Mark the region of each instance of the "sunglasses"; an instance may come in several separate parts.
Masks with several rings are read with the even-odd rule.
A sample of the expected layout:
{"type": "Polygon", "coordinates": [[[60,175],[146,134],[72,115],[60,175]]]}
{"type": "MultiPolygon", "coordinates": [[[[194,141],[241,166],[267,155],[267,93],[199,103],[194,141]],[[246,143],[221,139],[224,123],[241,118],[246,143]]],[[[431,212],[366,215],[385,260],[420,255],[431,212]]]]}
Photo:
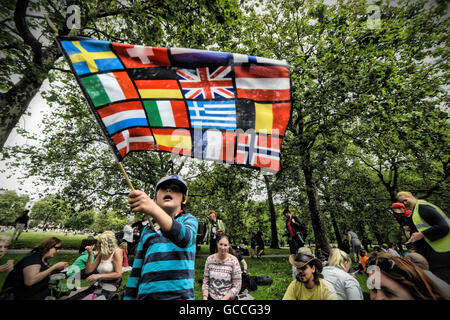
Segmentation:
{"type": "Polygon", "coordinates": [[[57,251],[63,248],[60,246],[54,246],[53,248],[57,249],[55,250],[57,251]]]}

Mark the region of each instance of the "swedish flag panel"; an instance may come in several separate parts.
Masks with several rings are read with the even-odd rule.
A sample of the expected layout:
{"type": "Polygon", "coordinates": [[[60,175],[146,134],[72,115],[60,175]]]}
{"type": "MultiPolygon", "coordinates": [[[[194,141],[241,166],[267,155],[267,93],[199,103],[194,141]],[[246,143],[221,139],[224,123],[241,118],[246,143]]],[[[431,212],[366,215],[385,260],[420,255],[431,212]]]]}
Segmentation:
{"type": "Polygon", "coordinates": [[[61,44],[67,53],[77,74],[80,75],[91,73],[95,73],[101,71],[105,71],[119,69],[124,69],[122,63],[114,52],[110,48],[110,42],[94,40],[80,40],[78,41],[61,41],[61,44]]]}

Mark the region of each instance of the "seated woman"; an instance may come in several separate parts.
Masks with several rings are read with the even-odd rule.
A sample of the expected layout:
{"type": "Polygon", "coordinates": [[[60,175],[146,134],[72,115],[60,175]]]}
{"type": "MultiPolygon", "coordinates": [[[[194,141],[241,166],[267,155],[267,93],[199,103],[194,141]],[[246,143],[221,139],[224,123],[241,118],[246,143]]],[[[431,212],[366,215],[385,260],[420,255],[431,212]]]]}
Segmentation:
{"type": "Polygon", "coordinates": [[[238,259],[229,253],[230,243],[227,235],[221,235],[217,242],[217,253],[210,255],[207,259],[205,266],[202,290],[203,294],[203,300],[234,300],[240,291],[241,285],[241,271],[238,259]]]}
{"type": "MultiPolygon", "coordinates": [[[[11,238],[10,236],[6,235],[0,235],[0,260],[7,252],[10,244],[11,238]]],[[[14,260],[9,260],[4,264],[0,265],[0,273],[7,273],[12,271],[14,266],[14,260]]]]}
{"type": "Polygon", "coordinates": [[[99,273],[95,270],[91,273],[86,273],[86,270],[85,270],[89,255],[88,251],[86,248],[93,245],[93,250],[91,256],[91,262],[93,262],[98,254],[99,253],[96,242],[96,240],[94,241],[90,241],[90,243],[83,248],[84,250],[82,251],[80,256],[76,259],[72,265],[70,265],[66,274],[69,277],[76,277],[79,272],[79,274],[81,279],[85,279],[92,274],[97,273],[99,273]]]}
{"type": "Polygon", "coordinates": [[[328,265],[323,268],[322,274],[327,281],[332,284],[337,294],[338,300],[363,300],[364,296],[358,280],[348,272],[352,263],[351,257],[346,253],[339,249],[335,248],[331,250],[329,258],[328,265]]]}
{"type": "Polygon", "coordinates": [[[48,286],[49,280],[49,276],[53,273],[64,269],[68,266],[68,262],[58,262],[52,266],[48,263],[48,259],[53,258],[56,252],[62,248],[62,241],[56,237],[52,237],[39,244],[29,253],[14,266],[14,268],[8,275],[3,286],[2,293],[8,292],[12,294],[11,298],[15,300],[42,300],[51,294],[48,286]]]}
{"type": "Polygon", "coordinates": [[[97,268],[97,274],[92,274],[87,277],[86,281],[95,283],[89,287],[85,287],[72,293],[66,300],[95,299],[95,296],[100,295],[107,295],[106,291],[98,292],[98,288],[95,284],[97,282],[107,283],[112,285],[117,289],[119,288],[122,280],[122,271],[123,259],[122,250],[118,247],[115,235],[112,231],[106,231],[98,237],[98,247],[99,253],[93,262],[91,258],[94,246],[87,246],[86,249],[88,252],[88,259],[86,265],[85,272],[88,274],[92,273],[97,268]]]}

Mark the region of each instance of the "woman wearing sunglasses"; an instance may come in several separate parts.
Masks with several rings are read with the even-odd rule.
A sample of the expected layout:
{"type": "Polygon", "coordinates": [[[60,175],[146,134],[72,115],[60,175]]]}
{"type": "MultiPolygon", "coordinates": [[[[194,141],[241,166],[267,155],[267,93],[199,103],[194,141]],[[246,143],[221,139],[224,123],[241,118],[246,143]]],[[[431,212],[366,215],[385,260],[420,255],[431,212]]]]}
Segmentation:
{"type": "Polygon", "coordinates": [[[402,258],[394,257],[389,253],[379,253],[371,256],[367,262],[367,272],[369,276],[367,284],[371,290],[370,295],[370,300],[447,300],[440,289],[422,270],[409,260],[402,258]]]}
{"type": "Polygon", "coordinates": [[[50,295],[48,284],[49,282],[49,276],[53,273],[64,269],[68,266],[68,262],[59,262],[53,265],[49,264],[48,260],[52,258],[62,248],[62,241],[55,237],[51,237],[37,245],[36,247],[15,265],[13,270],[8,275],[3,286],[2,292],[2,296],[17,300],[41,300],[50,295]]]}

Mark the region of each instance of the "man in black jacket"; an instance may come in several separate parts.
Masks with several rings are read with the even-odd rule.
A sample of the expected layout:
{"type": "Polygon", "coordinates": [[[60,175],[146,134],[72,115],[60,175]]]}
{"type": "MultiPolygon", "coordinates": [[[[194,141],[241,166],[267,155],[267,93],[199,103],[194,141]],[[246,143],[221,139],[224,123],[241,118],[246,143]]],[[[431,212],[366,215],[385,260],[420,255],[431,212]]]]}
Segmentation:
{"type": "Polygon", "coordinates": [[[286,219],[286,227],[287,231],[285,234],[288,238],[288,242],[290,249],[290,254],[297,254],[297,250],[301,247],[303,247],[305,243],[306,231],[306,227],[297,216],[293,216],[288,208],[283,211],[283,213],[286,219]]]}

